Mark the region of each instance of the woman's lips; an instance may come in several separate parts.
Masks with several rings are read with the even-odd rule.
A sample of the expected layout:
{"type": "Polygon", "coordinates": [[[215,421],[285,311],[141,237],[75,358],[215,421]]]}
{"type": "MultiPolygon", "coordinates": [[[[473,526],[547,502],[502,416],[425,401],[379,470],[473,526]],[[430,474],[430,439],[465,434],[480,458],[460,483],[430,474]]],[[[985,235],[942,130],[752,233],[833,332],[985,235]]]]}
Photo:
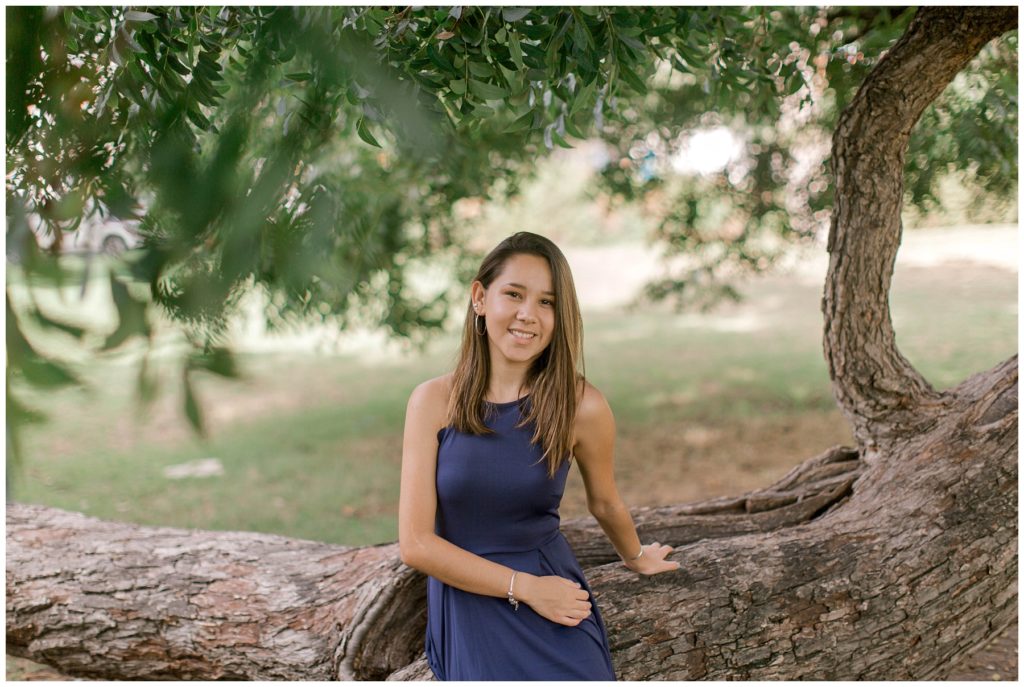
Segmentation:
{"type": "Polygon", "coordinates": [[[511,329],[510,327],[509,331],[513,338],[521,342],[525,343],[531,341],[536,337],[536,333],[526,332],[523,330],[511,329]]]}

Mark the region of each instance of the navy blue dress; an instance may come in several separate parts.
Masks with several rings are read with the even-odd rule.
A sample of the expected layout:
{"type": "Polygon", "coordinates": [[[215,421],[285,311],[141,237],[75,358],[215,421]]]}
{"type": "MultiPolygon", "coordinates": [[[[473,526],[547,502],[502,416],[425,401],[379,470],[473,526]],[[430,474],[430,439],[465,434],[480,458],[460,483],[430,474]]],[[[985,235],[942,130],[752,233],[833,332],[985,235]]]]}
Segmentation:
{"type": "MultiPolygon", "coordinates": [[[[449,426],[440,431],[436,474],[437,504],[436,533],[461,548],[508,567],[539,576],[558,575],[580,583],[589,594],[590,589],[572,549],[560,531],[559,510],[570,462],[563,462],[553,479],[549,479],[540,447],[530,443],[533,425],[517,428],[522,400],[499,404],[487,403],[489,414],[485,424],[496,432],[487,436],[466,435],[449,426]]],[[[441,680],[615,680],[605,628],[593,596],[591,614],[574,628],[546,620],[522,602],[516,611],[506,598],[480,595],[454,588],[428,575],[428,620],[425,645],[427,658],[434,675],[441,680]]]]}

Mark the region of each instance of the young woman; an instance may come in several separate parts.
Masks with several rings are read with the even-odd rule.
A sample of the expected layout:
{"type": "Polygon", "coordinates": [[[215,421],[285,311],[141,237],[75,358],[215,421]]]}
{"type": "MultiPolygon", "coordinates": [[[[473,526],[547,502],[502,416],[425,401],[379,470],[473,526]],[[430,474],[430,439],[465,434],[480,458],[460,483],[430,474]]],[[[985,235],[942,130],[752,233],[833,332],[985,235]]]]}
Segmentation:
{"type": "Polygon", "coordinates": [[[582,324],[571,271],[561,251],[548,238],[522,231],[502,241],[484,260],[472,285],[458,362],[453,373],[424,382],[412,392],[407,409],[403,451],[399,521],[400,550],[403,562],[428,574],[428,622],[425,651],[436,678],[443,680],[615,680],[605,628],[578,561],[559,528],[559,508],[571,459],[575,458],[585,484],[588,507],[629,569],[648,575],[678,569],[679,563],[664,560],[673,547],[654,543],[642,546],[630,514],[617,492],[613,474],[614,419],[606,400],[582,375],[582,324]]]}

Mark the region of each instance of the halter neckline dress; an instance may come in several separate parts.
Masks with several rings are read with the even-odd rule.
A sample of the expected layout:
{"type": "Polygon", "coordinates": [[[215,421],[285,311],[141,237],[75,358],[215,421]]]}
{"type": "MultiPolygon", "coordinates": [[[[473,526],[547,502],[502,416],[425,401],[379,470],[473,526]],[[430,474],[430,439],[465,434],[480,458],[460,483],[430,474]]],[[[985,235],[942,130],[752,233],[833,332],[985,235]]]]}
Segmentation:
{"type": "MultiPolygon", "coordinates": [[[[565,460],[551,480],[540,447],[532,444],[533,424],[516,427],[529,403],[529,396],[506,403],[488,403],[485,423],[495,433],[479,436],[460,432],[449,426],[439,430],[436,478],[437,498],[436,534],[460,547],[509,568],[539,576],[558,575],[580,583],[583,590],[591,591],[571,547],[559,529],[559,509],[570,464],[565,460]]],[[[425,646],[428,663],[438,680],[615,680],[605,628],[593,596],[591,614],[574,628],[545,619],[522,602],[516,611],[505,597],[493,597],[466,592],[427,576],[428,619],[425,646]]]]}

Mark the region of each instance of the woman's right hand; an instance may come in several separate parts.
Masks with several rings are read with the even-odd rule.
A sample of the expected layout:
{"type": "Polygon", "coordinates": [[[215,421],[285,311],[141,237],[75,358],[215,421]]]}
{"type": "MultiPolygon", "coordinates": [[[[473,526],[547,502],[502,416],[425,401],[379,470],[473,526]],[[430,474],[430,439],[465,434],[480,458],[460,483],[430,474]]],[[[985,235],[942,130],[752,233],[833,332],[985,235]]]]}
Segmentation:
{"type": "Polygon", "coordinates": [[[516,581],[517,589],[513,591],[517,599],[530,606],[536,613],[553,622],[568,626],[576,626],[591,614],[591,603],[589,599],[589,593],[576,582],[559,576],[540,576],[520,574],[516,581]]]}

